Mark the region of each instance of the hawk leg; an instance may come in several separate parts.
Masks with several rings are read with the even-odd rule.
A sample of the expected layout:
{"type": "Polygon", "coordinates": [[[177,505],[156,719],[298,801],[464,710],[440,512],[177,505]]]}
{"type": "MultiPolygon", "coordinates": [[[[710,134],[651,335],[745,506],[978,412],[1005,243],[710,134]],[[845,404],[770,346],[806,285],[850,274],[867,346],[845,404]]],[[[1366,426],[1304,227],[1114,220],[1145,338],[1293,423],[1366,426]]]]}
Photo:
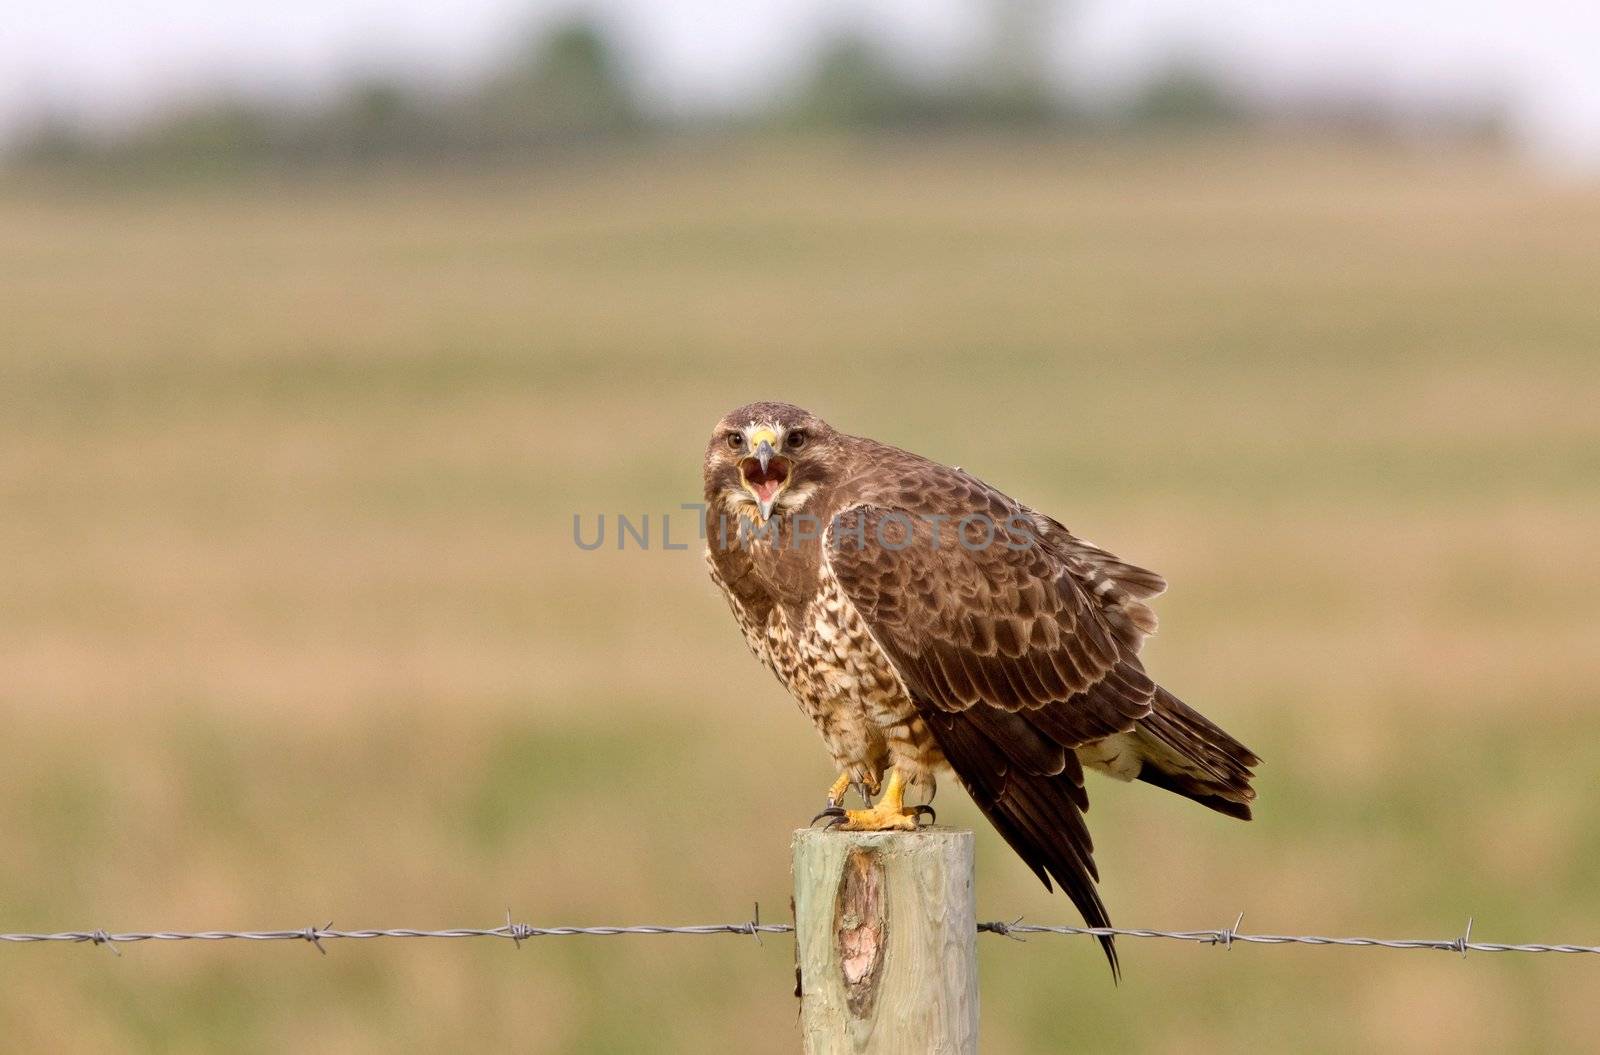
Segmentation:
{"type": "Polygon", "coordinates": [[[935,813],[931,806],[922,805],[906,808],[903,802],[906,782],[898,768],[892,768],[881,799],[875,806],[863,810],[841,811],[842,815],[830,813],[828,826],[850,831],[915,830],[924,815],[933,821],[935,813]]]}
{"type": "Polygon", "coordinates": [[[880,783],[878,777],[870,773],[856,780],[849,771],[843,771],[829,789],[824,810],[812,819],[813,824],[826,817],[843,819],[846,815],[843,805],[844,798],[849,789],[854,788],[870,806],[872,795],[879,791],[880,783]]]}

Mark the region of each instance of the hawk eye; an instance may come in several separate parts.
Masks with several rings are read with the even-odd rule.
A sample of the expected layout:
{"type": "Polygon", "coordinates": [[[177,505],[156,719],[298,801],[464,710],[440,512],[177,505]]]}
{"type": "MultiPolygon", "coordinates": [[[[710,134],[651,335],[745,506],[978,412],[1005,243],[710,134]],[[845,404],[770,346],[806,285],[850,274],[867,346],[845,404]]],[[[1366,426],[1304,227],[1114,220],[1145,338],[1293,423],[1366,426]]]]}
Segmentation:
{"type": "Polygon", "coordinates": [[[738,431],[730,431],[726,436],[727,445],[732,449],[736,450],[740,449],[744,446],[745,440],[743,433],[738,431]]]}
{"type": "Polygon", "coordinates": [[[806,433],[802,430],[795,430],[790,432],[786,435],[785,444],[788,449],[797,450],[805,446],[808,438],[806,433]]]}

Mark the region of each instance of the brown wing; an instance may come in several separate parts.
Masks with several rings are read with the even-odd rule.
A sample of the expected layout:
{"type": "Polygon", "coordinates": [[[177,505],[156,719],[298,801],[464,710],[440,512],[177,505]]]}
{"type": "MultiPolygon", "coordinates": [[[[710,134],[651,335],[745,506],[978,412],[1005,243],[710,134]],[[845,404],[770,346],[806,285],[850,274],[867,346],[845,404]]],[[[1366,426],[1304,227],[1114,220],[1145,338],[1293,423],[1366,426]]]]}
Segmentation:
{"type": "Polygon", "coordinates": [[[1119,642],[1136,652],[1141,649],[1145,637],[1156,632],[1158,622],[1155,613],[1144,601],[1163,593],[1167,586],[1165,579],[1156,573],[1124,561],[1096,545],[1076,536],[1054,519],[1035,514],[1034,519],[1044,543],[1066,562],[1098,601],[1119,642]]]}
{"type": "MultiPolygon", "coordinates": [[[[1027,518],[1000,523],[988,512],[963,532],[958,518],[970,511],[956,508],[938,522],[927,514],[862,504],[839,516],[828,532],[827,559],[835,577],[893,663],[956,773],[991,822],[1048,886],[1058,882],[1091,926],[1110,925],[1097,891],[1091,841],[1082,815],[1088,805],[1081,768],[1072,748],[1132,729],[1149,712],[1155,687],[1106,615],[1071,558],[1044,544],[1027,518]]],[[[1115,972],[1115,951],[1109,938],[1101,939],[1115,972]]]]}

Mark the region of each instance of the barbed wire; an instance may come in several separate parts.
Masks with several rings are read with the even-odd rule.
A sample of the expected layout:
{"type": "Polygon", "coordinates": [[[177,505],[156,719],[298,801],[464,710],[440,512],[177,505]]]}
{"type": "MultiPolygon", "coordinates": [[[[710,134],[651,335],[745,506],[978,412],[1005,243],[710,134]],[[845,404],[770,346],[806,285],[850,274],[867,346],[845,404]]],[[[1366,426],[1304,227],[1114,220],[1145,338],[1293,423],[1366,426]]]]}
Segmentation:
{"type": "MultiPolygon", "coordinates": [[[[110,947],[148,941],[305,941],[326,955],[322,942],[337,940],[477,938],[510,939],[519,949],[523,941],[537,938],[579,936],[732,934],[759,938],[764,934],[793,934],[795,925],[784,923],[762,923],[758,904],[751,919],[745,922],[681,925],[640,924],[579,927],[568,926],[542,927],[514,921],[508,911],[505,923],[495,927],[432,930],[403,928],[344,930],[328,924],[287,930],[109,932],[103,929],[46,933],[0,933],[0,943],[85,943],[110,947]]],[[[1234,943],[1402,949],[1426,949],[1449,952],[1526,953],[1600,954],[1600,945],[1473,942],[1471,918],[1460,936],[1444,939],[1403,939],[1306,935],[1255,934],[1241,932],[1242,913],[1230,927],[1187,931],[1060,925],[1030,924],[1021,920],[978,922],[975,930],[1018,940],[1038,934],[1164,939],[1231,948],[1234,943]]]]}
{"type": "Polygon", "coordinates": [[[508,910],[505,924],[489,928],[453,928],[437,930],[402,928],[347,930],[334,928],[333,923],[288,930],[109,932],[103,929],[49,933],[0,933],[0,942],[23,943],[46,942],[88,943],[109,946],[148,941],[307,941],[325,954],[324,940],[362,940],[396,938],[509,938],[518,948],[524,940],[543,937],[678,934],[740,934],[760,938],[761,934],[792,933],[794,925],[762,923],[758,903],[751,920],[741,923],[698,924],[673,926],[645,924],[579,927],[541,927],[514,921],[508,910]]]}
{"type": "Polygon", "coordinates": [[[1600,954],[1600,945],[1528,943],[1507,943],[1472,941],[1471,934],[1474,920],[1470,917],[1461,936],[1445,939],[1404,939],[1307,935],[1253,934],[1239,931],[1243,917],[1242,913],[1229,928],[1182,931],[1125,928],[1027,924],[1018,919],[1010,922],[979,922],[977,930],[1015,938],[1028,934],[1059,934],[1101,937],[1156,938],[1230,947],[1235,943],[1270,945],[1289,945],[1426,949],[1459,953],[1464,957],[1468,952],[1600,954]]]}

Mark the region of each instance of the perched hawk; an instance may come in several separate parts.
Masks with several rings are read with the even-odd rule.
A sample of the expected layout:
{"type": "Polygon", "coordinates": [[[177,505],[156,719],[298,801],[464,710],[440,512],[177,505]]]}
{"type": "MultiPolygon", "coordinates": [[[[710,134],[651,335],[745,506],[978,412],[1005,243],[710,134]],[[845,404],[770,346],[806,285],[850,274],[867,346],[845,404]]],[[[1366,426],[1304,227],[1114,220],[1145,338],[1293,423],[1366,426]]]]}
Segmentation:
{"type": "MultiPolygon", "coordinates": [[[[1255,754],[1150,679],[1138,655],[1157,624],[1146,601],[1166,588],[1161,576],[1122,561],[969,474],[872,440],[839,432],[804,409],[781,403],[754,403],[727,414],[712,433],[704,463],[708,565],[755,654],[779,677],[816,725],[839,771],[823,814],[851,830],[910,829],[930,808],[905,805],[908,788],[932,798],[937,773],[948,766],[1003,837],[1046,884],[1059,883],[1091,927],[1109,926],[1085,821],[1084,767],[1166,788],[1229,816],[1249,819],[1255,754]],[[880,798],[861,811],[841,809],[850,786],[880,798]]],[[[1114,942],[1101,942],[1116,973],[1114,942]]]]}

